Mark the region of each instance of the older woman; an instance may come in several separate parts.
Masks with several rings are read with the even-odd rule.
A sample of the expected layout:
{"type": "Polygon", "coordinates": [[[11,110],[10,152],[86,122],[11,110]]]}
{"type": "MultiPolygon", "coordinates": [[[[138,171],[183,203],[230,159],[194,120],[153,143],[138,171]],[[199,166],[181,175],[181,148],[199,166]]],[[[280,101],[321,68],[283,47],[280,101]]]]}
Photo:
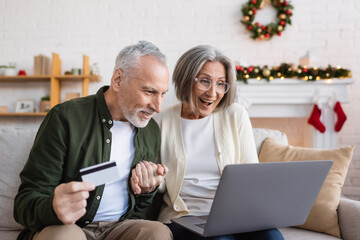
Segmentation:
{"type": "MultiPolygon", "coordinates": [[[[159,216],[159,220],[166,223],[170,223],[171,218],[189,215],[207,215],[210,210],[223,168],[228,164],[257,163],[258,161],[251,124],[246,109],[235,102],[236,89],[234,68],[230,60],[218,50],[210,46],[197,46],[184,53],[177,62],[173,75],[173,80],[177,98],[182,102],[160,113],[156,118],[162,131],[161,160],[169,169],[169,174],[165,177],[164,196],[164,202],[159,216]]],[[[230,236],[222,236],[228,239],[284,239],[277,229],[243,234],[237,234],[230,236]]],[[[174,224],[169,224],[171,229],[175,239],[198,239],[196,235],[174,224]]]]}

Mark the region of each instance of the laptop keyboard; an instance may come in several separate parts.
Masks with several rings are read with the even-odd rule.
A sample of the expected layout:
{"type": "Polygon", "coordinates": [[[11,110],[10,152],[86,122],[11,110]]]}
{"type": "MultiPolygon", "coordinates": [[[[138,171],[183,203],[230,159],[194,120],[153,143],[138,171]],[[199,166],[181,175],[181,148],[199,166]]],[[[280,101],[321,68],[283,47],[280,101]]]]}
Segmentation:
{"type": "MultiPolygon", "coordinates": [[[[203,229],[205,229],[206,222],[204,223],[195,224],[195,226],[197,226],[203,229]]],[[[208,219],[208,215],[203,215],[205,216],[198,216],[198,218],[199,218],[206,221],[208,219]]]]}
{"type": "Polygon", "coordinates": [[[203,224],[195,224],[195,226],[197,226],[203,229],[205,228],[206,223],[201,223],[203,224]]]}

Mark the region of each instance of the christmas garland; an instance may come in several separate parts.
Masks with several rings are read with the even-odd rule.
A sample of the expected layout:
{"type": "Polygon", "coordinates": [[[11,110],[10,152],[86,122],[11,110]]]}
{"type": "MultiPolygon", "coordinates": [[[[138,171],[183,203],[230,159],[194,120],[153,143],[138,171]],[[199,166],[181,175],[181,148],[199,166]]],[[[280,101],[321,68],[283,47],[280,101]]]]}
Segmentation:
{"type": "Polygon", "coordinates": [[[252,38],[255,39],[266,40],[271,38],[275,34],[281,37],[282,31],[284,31],[287,24],[291,25],[291,21],[290,17],[292,16],[292,12],[293,6],[289,4],[289,2],[285,0],[248,0],[250,1],[242,6],[243,19],[241,21],[252,34],[252,38]],[[271,2],[271,3],[275,8],[277,12],[277,16],[278,20],[276,23],[272,22],[272,23],[266,25],[262,25],[258,22],[254,23],[253,22],[258,9],[262,9],[264,4],[267,5],[271,2]]]}
{"type": "Polygon", "coordinates": [[[238,81],[243,81],[244,83],[248,83],[248,79],[253,78],[259,80],[264,79],[269,81],[275,78],[283,79],[286,78],[292,78],[301,79],[307,81],[314,81],[323,79],[340,78],[349,78],[352,76],[350,70],[339,67],[333,67],[330,65],[325,69],[314,67],[306,67],[299,65],[297,66],[293,64],[283,63],[279,66],[270,68],[266,65],[262,67],[258,66],[252,66],[246,67],[240,66],[236,66],[236,73],[238,81]]]}

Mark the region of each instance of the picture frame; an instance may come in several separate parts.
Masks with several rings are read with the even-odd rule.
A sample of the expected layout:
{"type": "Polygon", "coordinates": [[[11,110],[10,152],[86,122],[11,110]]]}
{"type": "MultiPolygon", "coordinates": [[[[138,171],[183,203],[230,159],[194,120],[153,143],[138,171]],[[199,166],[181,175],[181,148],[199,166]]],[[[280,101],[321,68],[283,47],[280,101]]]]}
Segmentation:
{"type": "Polygon", "coordinates": [[[30,113],[35,112],[35,101],[31,99],[25,99],[23,100],[17,100],[16,103],[15,112],[18,113],[30,113]]]}

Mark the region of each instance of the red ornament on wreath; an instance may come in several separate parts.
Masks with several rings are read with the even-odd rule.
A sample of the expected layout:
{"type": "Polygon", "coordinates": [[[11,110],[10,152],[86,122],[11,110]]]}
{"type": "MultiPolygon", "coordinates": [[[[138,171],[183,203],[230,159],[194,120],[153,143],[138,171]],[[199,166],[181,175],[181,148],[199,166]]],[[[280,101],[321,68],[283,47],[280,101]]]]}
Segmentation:
{"type": "Polygon", "coordinates": [[[243,20],[240,21],[245,25],[247,30],[251,32],[253,39],[261,39],[259,40],[267,39],[265,40],[271,39],[274,34],[281,36],[287,25],[291,25],[291,19],[293,6],[287,1],[281,0],[250,0],[242,6],[243,20]],[[259,22],[254,23],[255,15],[259,12],[256,10],[261,10],[265,6],[271,4],[276,9],[277,13],[277,18],[276,22],[273,22],[269,24],[265,25],[258,23],[259,22]]]}

